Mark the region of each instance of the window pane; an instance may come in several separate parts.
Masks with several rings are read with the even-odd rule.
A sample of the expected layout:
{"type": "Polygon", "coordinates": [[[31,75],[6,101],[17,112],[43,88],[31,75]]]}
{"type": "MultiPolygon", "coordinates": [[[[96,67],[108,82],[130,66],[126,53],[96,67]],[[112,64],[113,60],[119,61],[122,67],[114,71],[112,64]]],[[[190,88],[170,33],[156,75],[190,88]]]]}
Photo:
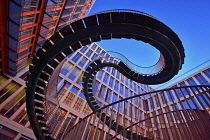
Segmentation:
{"type": "Polygon", "coordinates": [[[75,67],[68,77],[69,79],[73,81],[79,73],[80,71],[80,69],[76,67],[75,67]]]}
{"type": "Polygon", "coordinates": [[[81,54],[77,54],[79,53],[75,54],[75,55],[72,59],[72,61],[76,63],[79,59],[81,56],[81,54]]]}
{"type": "Polygon", "coordinates": [[[82,67],[84,66],[84,65],[87,61],[87,59],[83,57],[79,63],[77,64],[82,67]]]}
{"type": "Polygon", "coordinates": [[[107,90],[107,92],[106,96],[105,101],[109,103],[111,100],[111,90],[107,90]]]}
{"type": "Polygon", "coordinates": [[[105,88],[106,90],[105,86],[102,85],[98,95],[99,98],[104,99],[105,97],[105,88]]]}
{"type": "Polygon", "coordinates": [[[204,73],[210,80],[210,69],[206,69],[208,70],[204,71],[204,73]]]}
{"type": "Polygon", "coordinates": [[[114,80],[111,76],[109,82],[109,87],[112,87],[113,86],[113,82],[114,80]]]}
{"type": "Polygon", "coordinates": [[[195,77],[201,85],[209,85],[209,82],[200,74],[199,74],[196,76],[195,77]]]}
{"type": "Polygon", "coordinates": [[[115,82],[114,90],[118,91],[118,87],[119,83],[120,82],[116,81],[115,82]]]}
{"type": "Polygon", "coordinates": [[[13,114],[14,113],[16,112],[23,103],[25,103],[25,97],[24,99],[25,95],[25,90],[24,90],[18,94],[14,99],[9,102],[10,103],[6,105],[0,112],[1,114],[5,114],[7,117],[11,117],[13,114]]]}
{"type": "Polygon", "coordinates": [[[13,94],[20,88],[20,85],[13,81],[12,81],[2,89],[0,91],[0,104],[3,102],[13,94]]]}
{"type": "Polygon", "coordinates": [[[62,68],[61,69],[60,73],[64,75],[65,75],[73,68],[73,64],[69,62],[65,62],[62,68]]]}
{"type": "Polygon", "coordinates": [[[108,79],[108,74],[105,73],[103,81],[105,83],[107,83],[108,79]]]}

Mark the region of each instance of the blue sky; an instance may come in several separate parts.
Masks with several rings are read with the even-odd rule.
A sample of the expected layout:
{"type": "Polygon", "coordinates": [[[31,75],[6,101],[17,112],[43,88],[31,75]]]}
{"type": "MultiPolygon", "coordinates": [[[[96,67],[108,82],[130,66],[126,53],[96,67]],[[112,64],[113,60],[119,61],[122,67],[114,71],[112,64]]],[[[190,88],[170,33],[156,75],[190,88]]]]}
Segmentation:
{"type": "MultiPolygon", "coordinates": [[[[106,10],[115,9],[128,9],[141,11],[149,14],[157,18],[171,28],[178,35],[182,42],[185,49],[186,58],[183,67],[178,76],[184,73],[202,63],[210,59],[210,0],[147,0],[142,1],[140,0],[96,0],[96,1],[89,13],[89,15],[102,11],[106,10]]],[[[160,54],[155,48],[147,44],[132,40],[125,39],[121,40],[115,39],[107,41],[102,41],[98,43],[101,47],[108,51],[114,51],[119,52],[126,56],[130,60],[136,64],[143,66],[148,66],[154,64],[158,59],[160,54]]],[[[209,65],[210,61],[205,65],[209,65]]],[[[204,65],[201,67],[199,67],[200,70],[204,65]]],[[[158,87],[158,85],[153,87],[158,87]]],[[[172,81],[175,82],[176,80],[172,81]]]]}

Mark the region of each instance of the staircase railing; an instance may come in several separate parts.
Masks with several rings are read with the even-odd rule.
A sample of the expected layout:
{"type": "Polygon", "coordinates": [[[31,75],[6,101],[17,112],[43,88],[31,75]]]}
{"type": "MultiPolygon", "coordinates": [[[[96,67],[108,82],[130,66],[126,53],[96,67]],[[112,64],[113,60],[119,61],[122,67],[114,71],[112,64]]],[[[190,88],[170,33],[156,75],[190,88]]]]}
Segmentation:
{"type": "Polygon", "coordinates": [[[143,75],[155,75],[159,73],[163,69],[165,65],[164,58],[162,54],[160,54],[160,57],[156,64],[155,64],[151,66],[145,67],[137,65],[133,63],[127,58],[123,55],[117,52],[109,51],[106,52],[110,55],[107,55],[104,53],[99,54],[98,57],[97,57],[92,61],[99,59],[99,58],[105,60],[106,62],[115,63],[119,63],[120,61],[122,62],[129,67],[129,68],[135,72],[136,72],[143,75]]]}
{"type": "Polygon", "coordinates": [[[177,140],[180,139],[208,139],[210,134],[208,133],[210,130],[210,114],[209,110],[210,106],[210,86],[192,86],[178,87],[160,90],[137,95],[120,100],[105,106],[93,112],[85,117],[72,127],[69,132],[63,139],[68,139],[73,137],[77,139],[85,139],[83,140],[96,139],[100,140],[103,139],[171,139],[177,140]],[[140,97],[145,95],[149,95],[146,100],[142,100],[141,103],[134,103],[134,98],[140,97]],[[153,99],[153,103],[149,101],[153,99]]]}

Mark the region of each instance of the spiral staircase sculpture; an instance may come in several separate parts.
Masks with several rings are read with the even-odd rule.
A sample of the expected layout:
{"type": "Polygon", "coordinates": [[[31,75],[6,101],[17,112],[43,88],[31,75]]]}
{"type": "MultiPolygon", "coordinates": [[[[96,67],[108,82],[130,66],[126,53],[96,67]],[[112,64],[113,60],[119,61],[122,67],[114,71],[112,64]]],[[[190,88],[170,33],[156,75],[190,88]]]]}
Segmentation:
{"type": "MultiPolygon", "coordinates": [[[[94,61],[87,69],[84,75],[83,82],[84,90],[87,102],[93,111],[92,116],[94,112],[96,121],[96,116],[100,119],[96,122],[104,122],[103,124],[108,126],[109,132],[115,129],[116,137],[118,133],[125,138],[130,139],[147,139],[166,138],[163,136],[156,136],[152,137],[147,134],[132,131],[129,127],[124,127],[116,122],[113,117],[108,115],[106,111],[102,111],[105,107],[100,107],[94,97],[92,89],[92,84],[94,76],[101,68],[108,66],[116,68],[127,77],[137,82],[144,84],[157,84],[165,82],[171,79],[175,75],[176,75],[181,68],[184,61],[185,54],[184,53],[184,49],[181,42],[176,34],[167,26],[155,18],[145,13],[136,11],[120,9],[121,10],[113,10],[101,12],[84,18],[74,22],[57,32],[44,43],[33,58],[32,63],[29,68],[29,73],[26,85],[27,85],[26,92],[26,103],[27,111],[30,123],[35,135],[39,140],[46,139],[52,139],[51,135],[47,129],[46,120],[44,109],[46,105],[47,92],[46,89],[49,85],[49,82],[53,73],[61,62],[70,54],[84,46],[98,41],[115,38],[123,38],[139,40],[148,43],[156,48],[160,51],[161,55],[157,65],[162,67],[155,71],[150,72],[152,73],[143,74],[140,72],[133,70],[122,61],[118,63],[105,62],[100,59],[94,61]]],[[[81,125],[82,123],[77,124],[69,134],[77,129],[78,125],[81,125]]],[[[183,106],[180,111],[185,112],[183,106]]],[[[172,132],[166,136],[169,138],[172,132]]],[[[143,123],[148,120],[142,121],[138,123],[143,123]]],[[[145,128],[149,132],[150,128],[145,128]]],[[[121,101],[115,102],[115,104],[119,103],[121,101]]],[[[132,96],[128,99],[134,98],[132,96]]],[[[78,134],[76,137],[80,137],[78,134]]],[[[114,105],[114,103],[109,105],[114,105]]]]}

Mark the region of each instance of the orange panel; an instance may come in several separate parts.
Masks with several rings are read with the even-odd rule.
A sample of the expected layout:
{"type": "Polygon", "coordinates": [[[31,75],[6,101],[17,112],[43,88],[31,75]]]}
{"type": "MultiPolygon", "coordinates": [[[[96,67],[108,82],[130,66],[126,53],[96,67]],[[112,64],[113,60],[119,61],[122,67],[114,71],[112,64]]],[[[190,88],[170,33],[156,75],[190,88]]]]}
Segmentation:
{"type": "Polygon", "coordinates": [[[48,30],[55,28],[55,26],[54,25],[47,27],[50,29],[48,30]]]}
{"type": "Polygon", "coordinates": [[[35,32],[35,34],[34,39],[32,43],[32,47],[30,55],[30,57],[32,57],[34,53],[36,46],[36,42],[37,44],[38,37],[40,30],[43,19],[44,14],[46,6],[46,4],[47,0],[43,0],[39,2],[41,3],[40,6],[40,11],[39,9],[40,12],[38,16],[37,14],[38,18],[37,16],[38,20],[37,18],[37,24],[36,22],[37,26],[35,32]]]}
{"type": "MultiPolygon", "coordinates": [[[[40,31],[40,33],[42,33],[47,31],[50,30],[46,28],[42,28],[40,31]]],[[[48,28],[49,28],[49,27],[48,26],[48,28]]]]}
{"type": "Polygon", "coordinates": [[[57,26],[61,26],[67,23],[64,22],[62,23],[61,23],[57,26]]]}
{"type": "Polygon", "coordinates": [[[29,51],[28,53],[21,56],[16,59],[16,61],[18,61],[23,58],[29,55],[30,53],[29,51]]]}
{"type": "Polygon", "coordinates": [[[30,25],[28,22],[27,24],[23,24],[20,28],[20,30],[24,30],[25,29],[30,28],[37,25],[37,24],[30,23],[30,25]]]}
{"type": "Polygon", "coordinates": [[[45,36],[46,39],[52,36],[52,34],[49,34],[45,36]]]}
{"type": "Polygon", "coordinates": [[[41,12],[38,10],[36,11],[25,11],[20,14],[23,16],[30,15],[33,14],[37,14],[41,12]]]}
{"type": "Polygon", "coordinates": [[[43,21],[43,23],[50,22],[48,21],[53,21],[58,19],[58,17],[54,17],[52,18],[45,18],[43,21]]]}
{"type": "Polygon", "coordinates": [[[29,48],[29,46],[33,45],[31,44],[26,44],[22,46],[20,46],[17,50],[17,52],[20,52],[28,48],[29,48]]]}
{"type": "Polygon", "coordinates": [[[31,37],[31,33],[24,35],[18,38],[18,41],[29,38],[31,37]]]}
{"type": "Polygon", "coordinates": [[[76,6],[74,5],[69,5],[64,8],[68,9],[66,8],[72,8],[76,6]]]}

